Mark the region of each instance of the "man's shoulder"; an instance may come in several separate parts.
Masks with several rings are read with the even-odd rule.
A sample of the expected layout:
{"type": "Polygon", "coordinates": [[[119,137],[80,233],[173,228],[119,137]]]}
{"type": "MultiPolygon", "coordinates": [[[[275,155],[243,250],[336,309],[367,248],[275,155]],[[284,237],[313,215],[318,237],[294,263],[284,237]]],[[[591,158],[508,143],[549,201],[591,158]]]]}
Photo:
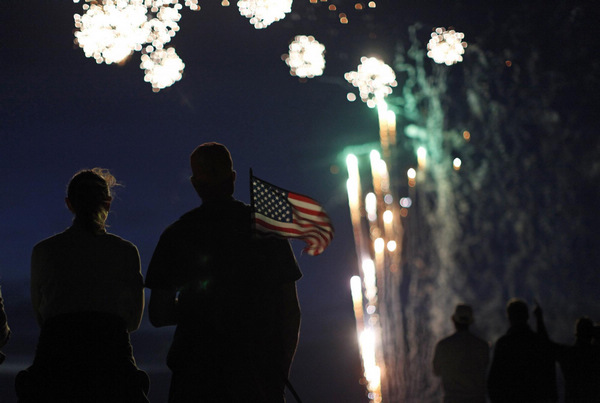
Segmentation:
{"type": "Polygon", "coordinates": [[[469,330],[470,331],[465,332],[465,337],[469,338],[471,340],[475,343],[484,344],[488,345],[488,342],[478,335],[474,333],[469,330]]]}
{"type": "Polygon", "coordinates": [[[442,339],[437,343],[440,345],[451,345],[457,343],[462,343],[467,342],[474,345],[484,346],[487,348],[489,345],[487,341],[469,331],[465,331],[463,332],[456,332],[442,339]]]}
{"type": "Polygon", "coordinates": [[[225,214],[235,217],[248,216],[251,214],[251,207],[243,202],[233,199],[226,201],[220,202],[204,203],[200,206],[193,209],[183,214],[180,218],[170,225],[167,229],[172,228],[180,228],[196,224],[203,221],[215,219],[217,216],[225,214]]]}
{"type": "Polygon", "coordinates": [[[532,330],[528,327],[512,327],[496,341],[495,346],[496,349],[501,348],[505,348],[510,350],[521,349],[525,346],[530,346],[536,344],[540,339],[539,335],[532,330]]]}
{"type": "Polygon", "coordinates": [[[456,335],[456,333],[453,333],[453,334],[446,336],[439,340],[437,344],[440,345],[442,345],[450,343],[455,339],[456,335]]]}
{"type": "Polygon", "coordinates": [[[454,333],[452,334],[447,336],[438,341],[438,342],[436,347],[440,350],[444,350],[450,348],[450,349],[459,342],[460,337],[456,334],[458,333],[454,333]]]}
{"type": "Polygon", "coordinates": [[[168,225],[163,232],[163,236],[180,232],[185,230],[196,225],[201,218],[201,207],[197,207],[193,209],[186,212],[182,215],[175,221],[168,225]]]}
{"type": "Polygon", "coordinates": [[[229,201],[214,203],[204,203],[200,206],[188,211],[182,215],[175,221],[166,227],[161,235],[161,239],[184,238],[191,236],[196,236],[204,231],[213,232],[215,229],[224,228],[232,229],[241,225],[249,227],[250,223],[251,210],[250,206],[238,200],[233,199],[229,201]]]}

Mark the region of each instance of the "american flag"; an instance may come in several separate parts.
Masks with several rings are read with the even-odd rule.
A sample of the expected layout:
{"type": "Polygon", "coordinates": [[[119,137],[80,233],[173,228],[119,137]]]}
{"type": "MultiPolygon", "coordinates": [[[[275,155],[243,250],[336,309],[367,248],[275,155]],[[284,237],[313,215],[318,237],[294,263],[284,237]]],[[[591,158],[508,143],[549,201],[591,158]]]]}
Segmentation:
{"type": "Polygon", "coordinates": [[[312,256],[322,253],[332,240],[334,232],[330,219],[320,204],[311,198],[279,188],[256,177],[251,174],[251,194],[253,210],[253,222],[255,230],[264,233],[274,234],[286,238],[298,238],[304,240],[308,245],[302,250],[312,256]]]}

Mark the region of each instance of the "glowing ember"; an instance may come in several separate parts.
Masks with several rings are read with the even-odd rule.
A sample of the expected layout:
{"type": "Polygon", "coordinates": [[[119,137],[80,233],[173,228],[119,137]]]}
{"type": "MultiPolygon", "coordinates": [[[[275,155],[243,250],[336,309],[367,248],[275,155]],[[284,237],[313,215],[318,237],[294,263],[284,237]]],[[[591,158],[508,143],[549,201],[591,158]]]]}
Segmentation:
{"type": "Polygon", "coordinates": [[[145,70],[145,75],[144,80],[151,83],[153,91],[157,92],[173,84],[181,79],[185,65],[176,53],[174,48],[169,48],[165,49],[157,49],[148,54],[142,55],[140,67],[145,70]]]}
{"type": "Polygon", "coordinates": [[[440,27],[433,32],[427,46],[428,50],[427,56],[431,58],[438,64],[445,64],[449,66],[457,63],[463,60],[462,55],[464,54],[464,50],[467,46],[467,42],[462,42],[465,34],[452,30],[446,31],[446,28],[440,27]]]}
{"type": "Polygon", "coordinates": [[[294,41],[289,46],[289,54],[285,58],[285,62],[290,68],[290,74],[294,76],[311,78],[322,75],[325,67],[325,60],[324,55],[326,47],[317,41],[311,36],[300,35],[295,37],[294,41]]]}
{"type": "Polygon", "coordinates": [[[292,0],[239,0],[238,3],[240,14],[250,19],[250,23],[257,29],[265,28],[272,23],[285,18],[285,14],[291,12],[292,0]]]}
{"type": "Polygon", "coordinates": [[[344,76],[347,81],[359,89],[359,94],[362,101],[367,103],[368,106],[372,108],[376,106],[377,102],[381,101],[392,92],[392,88],[397,85],[395,74],[391,67],[386,64],[382,61],[373,57],[369,58],[361,57],[361,63],[358,67],[357,71],[348,72],[344,76]]]}

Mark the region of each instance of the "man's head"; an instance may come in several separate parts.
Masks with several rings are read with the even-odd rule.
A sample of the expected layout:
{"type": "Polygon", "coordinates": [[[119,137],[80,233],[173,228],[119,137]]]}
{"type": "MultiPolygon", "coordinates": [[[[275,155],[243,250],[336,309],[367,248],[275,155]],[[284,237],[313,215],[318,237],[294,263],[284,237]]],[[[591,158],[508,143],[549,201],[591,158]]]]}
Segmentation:
{"type": "Polygon", "coordinates": [[[235,174],[230,153],[224,145],[215,142],[203,143],[195,149],[190,156],[190,161],[192,173],[191,181],[199,196],[204,200],[226,198],[232,196],[234,188],[235,174]]]}
{"type": "Polygon", "coordinates": [[[511,325],[526,324],[529,318],[529,310],[528,306],[526,302],[522,300],[517,298],[513,298],[508,302],[506,310],[509,321],[511,325]]]}
{"type": "Polygon", "coordinates": [[[473,316],[473,312],[472,307],[466,304],[457,304],[455,310],[454,314],[452,316],[452,320],[457,328],[457,329],[464,328],[468,328],[474,321],[473,316]]]}

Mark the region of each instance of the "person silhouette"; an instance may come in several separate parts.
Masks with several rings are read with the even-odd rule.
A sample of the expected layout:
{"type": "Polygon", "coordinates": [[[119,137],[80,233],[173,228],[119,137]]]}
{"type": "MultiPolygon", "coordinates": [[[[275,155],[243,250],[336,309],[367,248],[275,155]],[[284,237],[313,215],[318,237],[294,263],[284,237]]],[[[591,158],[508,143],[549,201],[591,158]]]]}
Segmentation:
{"type": "Polygon", "coordinates": [[[143,281],[138,251],[134,244],[107,232],[105,224],[112,200],[111,189],[117,182],[107,170],[96,168],[76,173],[69,182],[65,201],[74,218],[72,225],[63,232],[43,240],[34,246],[31,261],[31,300],[36,318],[41,328],[33,363],[29,368],[17,374],[14,385],[20,403],[41,402],[98,402],[146,403],[149,381],[147,374],[136,367],[129,335],[139,327],[144,305],[143,281]]]}
{"type": "MultiPolygon", "coordinates": [[[[8,325],[7,318],[4,307],[2,293],[0,288],[0,348],[4,347],[7,343],[9,339],[11,333],[10,329],[8,325]]],[[[0,364],[2,364],[6,358],[4,354],[0,350],[0,364]]]]}
{"type": "Polygon", "coordinates": [[[474,322],[472,306],[464,304],[458,304],[451,318],[456,330],[453,334],[441,340],[436,344],[433,361],[433,373],[441,378],[444,394],[444,403],[486,403],[486,373],[489,362],[489,344],[482,339],[472,334],[469,329],[470,325],[474,322]]]}
{"type": "Polygon", "coordinates": [[[488,377],[488,389],[489,397],[492,403],[549,403],[558,401],[555,366],[557,351],[555,344],[549,340],[544,323],[542,311],[538,304],[533,311],[537,321],[537,333],[529,327],[529,309],[527,303],[520,299],[514,298],[508,301],[506,310],[510,326],[507,332],[499,338],[495,345],[488,377]]]}
{"type": "Polygon", "coordinates": [[[600,347],[592,345],[592,341],[594,333],[594,324],[590,318],[585,316],[580,318],[576,321],[575,330],[575,345],[566,347],[562,350],[558,359],[565,383],[565,403],[596,403],[600,402],[600,347]]]}
{"type": "Polygon", "coordinates": [[[176,329],[167,358],[167,364],[172,373],[169,395],[169,403],[210,402],[280,403],[284,401],[284,389],[297,344],[300,321],[300,313],[295,282],[302,276],[288,240],[276,238],[256,238],[251,227],[251,207],[233,198],[235,174],[229,150],[222,144],[211,142],[198,146],[190,156],[192,186],[202,200],[201,206],[185,214],[162,233],[147,270],[146,287],[151,289],[149,313],[151,323],[156,327],[174,325],[176,329]]]}

